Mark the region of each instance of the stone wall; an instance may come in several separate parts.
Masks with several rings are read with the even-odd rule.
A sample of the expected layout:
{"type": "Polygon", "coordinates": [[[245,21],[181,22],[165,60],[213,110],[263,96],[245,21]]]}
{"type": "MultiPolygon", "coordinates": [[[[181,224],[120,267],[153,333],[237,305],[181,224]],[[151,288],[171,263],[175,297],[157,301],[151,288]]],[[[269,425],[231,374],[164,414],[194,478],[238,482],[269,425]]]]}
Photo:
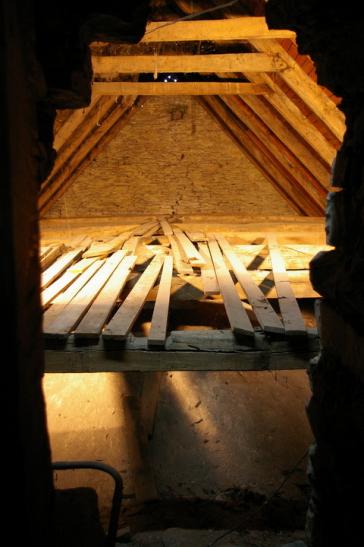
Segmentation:
{"type": "Polygon", "coordinates": [[[93,162],[85,170],[65,194],[48,212],[47,217],[110,216],[128,214],[218,214],[265,215],[289,215],[295,212],[235,144],[230,140],[193,97],[154,97],[148,99],[145,104],[93,162]]]}

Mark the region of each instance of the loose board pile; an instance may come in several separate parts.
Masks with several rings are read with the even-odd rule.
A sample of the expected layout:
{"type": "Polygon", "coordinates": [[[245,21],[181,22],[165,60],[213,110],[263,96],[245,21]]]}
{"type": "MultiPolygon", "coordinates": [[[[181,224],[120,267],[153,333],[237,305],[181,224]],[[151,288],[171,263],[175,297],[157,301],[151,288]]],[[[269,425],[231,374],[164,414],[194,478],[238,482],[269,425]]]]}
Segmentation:
{"type": "Polygon", "coordinates": [[[164,346],[168,335],[168,319],[174,288],[178,281],[198,285],[202,300],[206,303],[222,302],[232,334],[238,337],[242,336],[253,346],[258,331],[275,335],[302,336],[308,334],[283,256],[288,252],[280,247],[274,235],[268,234],[264,241],[254,245],[246,245],[248,258],[244,253],[244,245],[231,241],[222,233],[210,233],[184,230],[164,218],[153,219],[130,230],[117,234],[107,241],[91,241],[88,237],[79,241],[53,243],[42,248],[41,260],[43,265],[41,298],[44,309],[43,331],[47,338],[66,338],[73,333],[76,339],[97,339],[101,336],[105,339],[126,341],[152,293],[154,302],[147,334],[148,346],[160,348],[164,346]],[[268,299],[256,277],[257,271],[251,271],[249,264],[255,262],[261,265],[264,260],[269,264],[274,281],[279,308],[268,299]]]}

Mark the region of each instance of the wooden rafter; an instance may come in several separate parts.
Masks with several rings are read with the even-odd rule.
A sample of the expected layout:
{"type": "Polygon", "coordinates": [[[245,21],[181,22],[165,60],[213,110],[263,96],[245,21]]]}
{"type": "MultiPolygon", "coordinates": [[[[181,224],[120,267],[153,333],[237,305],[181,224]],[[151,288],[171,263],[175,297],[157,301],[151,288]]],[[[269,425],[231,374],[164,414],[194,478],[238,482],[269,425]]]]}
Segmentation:
{"type": "Polygon", "coordinates": [[[90,125],[83,133],[79,128],[84,137],[78,145],[72,147],[72,152],[58,170],[54,170],[44,184],[39,197],[39,209],[41,217],[47,211],[56,200],[60,198],[73,182],[80,173],[98,154],[123,126],[135,112],[140,104],[140,100],[130,96],[122,105],[114,99],[109,99],[113,104],[112,108],[108,111],[102,120],[102,123],[90,125]]]}
{"type": "Polygon", "coordinates": [[[237,17],[237,18],[213,20],[207,20],[150,22],[147,26],[142,42],[164,42],[213,40],[211,41],[230,40],[265,39],[278,38],[295,38],[295,33],[288,30],[270,30],[267,25],[264,17],[237,17]]]}
{"type": "Polygon", "coordinates": [[[315,216],[319,216],[323,214],[323,208],[314,202],[305,189],[300,187],[295,180],[284,168],[281,163],[279,158],[275,157],[271,150],[264,145],[253,132],[246,127],[231,111],[221,99],[217,97],[205,97],[200,99],[201,103],[206,109],[221,126],[224,130],[248,156],[274,187],[288,202],[295,211],[302,215],[315,216]]]}
{"type": "Polygon", "coordinates": [[[338,109],[335,104],[322,90],[318,84],[313,81],[290,56],[279,43],[274,40],[256,40],[254,39],[249,41],[257,51],[264,52],[273,55],[279,55],[287,64],[289,68],[281,73],[281,77],[316,115],[332,132],[339,140],[342,140],[345,129],[344,115],[338,109]]]}
{"type": "Polygon", "coordinates": [[[94,97],[91,101],[90,105],[83,109],[76,109],[72,111],[70,115],[55,134],[54,139],[53,146],[58,152],[63,145],[80,125],[93,109],[95,105],[100,99],[100,97],[94,97]]]}
{"type": "Polygon", "coordinates": [[[273,92],[272,94],[266,96],[266,99],[272,106],[312,149],[316,151],[319,157],[324,161],[327,166],[331,168],[332,162],[336,154],[336,149],[330,144],[316,127],[310,122],[302,111],[298,107],[285,93],[278,84],[267,74],[248,74],[248,79],[255,83],[264,83],[270,86],[273,92]]]}
{"type": "Polygon", "coordinates": [[[265,98],[249,96],[240,97],[269,128],[289,149],[315,177],[325,189],[329,187],[330,169],[321,162],[313,149],[305,143],[291,126],[286,123],[265,98]]]}
{"type": "Polygon", "coordinates": [[[299,186],[306,189],[306,191],[311,197],[320,207],[324,208],[326,200],[327,190],[303,165],[297,157],[290,151],[285,142],[280,140],[276,136],[270,129],[249,107],[244,101],[242,97],[221,97],[236,116],[240,118],[241,120],[280,161],[285,169],[296,181],[299,186]]]}
{"type": "Polygon", "coordinates": [[[228,82],[127,82],[95,82],[93,85],[93,94],[98,95],[141,95],[145,96],[152,95],[201,95],[246,94],[268,94],[272,92],[268,86],[259,84],[228,82]]]}
{"type": "Polygon", "coordinates": [[[142,73],[203,73],[226,72],[276,72],[286,69],[288,65],[277,55],[276,56],[263,53],[235,53],[231,54],[219,54],[197,55],[186,54],[182,55],[137,55],[93,56],[92,59],[93,70],[96,75],[102,74],[123,73],[135,74],[142,73]]]}

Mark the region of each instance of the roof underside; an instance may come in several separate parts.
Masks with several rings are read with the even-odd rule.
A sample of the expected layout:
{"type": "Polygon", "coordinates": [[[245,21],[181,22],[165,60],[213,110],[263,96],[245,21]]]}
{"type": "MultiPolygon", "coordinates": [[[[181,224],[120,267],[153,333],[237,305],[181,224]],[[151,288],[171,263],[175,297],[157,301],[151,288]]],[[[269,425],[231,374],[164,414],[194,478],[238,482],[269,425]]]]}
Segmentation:
{"type": "MultiPolygon", "coordinates": [[[[200,15],[195,19],[166,24],[157,21],[169,22],[190,14],[192,3],[181,0],[175,0],[173,4],[158,0],[142,42],[136,45],[95,43],[91,46],[94,71],[93,97],[90,106],[82,110],[63,110],[57,114],[54,146],[58,153],[53,171],[43,185],[39,200],[40,214],[44,215],[54,202],[61,197],[80,173],[126,123],[149,94],[194,94],[210,114],[270,181],[276,189],[300,215],[315,216],[323,214],[330,178],[331,165],[343,137],[345,126],[343,115],[336,105],[340,101],[327,90],[317,85],[315,69],[310,58],[298,54],[294,34],[290,31],[268,30],[260,8],[261,2],[237,2],[234,6],[200,15]],[[175,75],[178,82],[164,82],[167,74],[175,75]],[[213,16],[221,21],[212,20],[213,16]]],[[[211,6],[211,2],[193,1],[193,11],[199,12],[211,6]]]]}

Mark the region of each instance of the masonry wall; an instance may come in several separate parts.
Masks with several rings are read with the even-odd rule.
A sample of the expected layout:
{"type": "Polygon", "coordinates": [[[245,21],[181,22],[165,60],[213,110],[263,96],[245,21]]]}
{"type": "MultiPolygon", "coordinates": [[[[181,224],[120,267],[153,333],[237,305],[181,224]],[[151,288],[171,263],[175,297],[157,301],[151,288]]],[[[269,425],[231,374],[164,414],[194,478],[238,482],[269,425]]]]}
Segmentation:
{"type": "Polygon", "coordinates": [[[151,97],[103,151],[80,175],[76,181],[60,200],[48,212],[47,217],[110,216],[128,214],[227,214],[256,215],[291,215],[295,212],[277,192],[270,183],[231,140],[193,97],[151,97]]]}

